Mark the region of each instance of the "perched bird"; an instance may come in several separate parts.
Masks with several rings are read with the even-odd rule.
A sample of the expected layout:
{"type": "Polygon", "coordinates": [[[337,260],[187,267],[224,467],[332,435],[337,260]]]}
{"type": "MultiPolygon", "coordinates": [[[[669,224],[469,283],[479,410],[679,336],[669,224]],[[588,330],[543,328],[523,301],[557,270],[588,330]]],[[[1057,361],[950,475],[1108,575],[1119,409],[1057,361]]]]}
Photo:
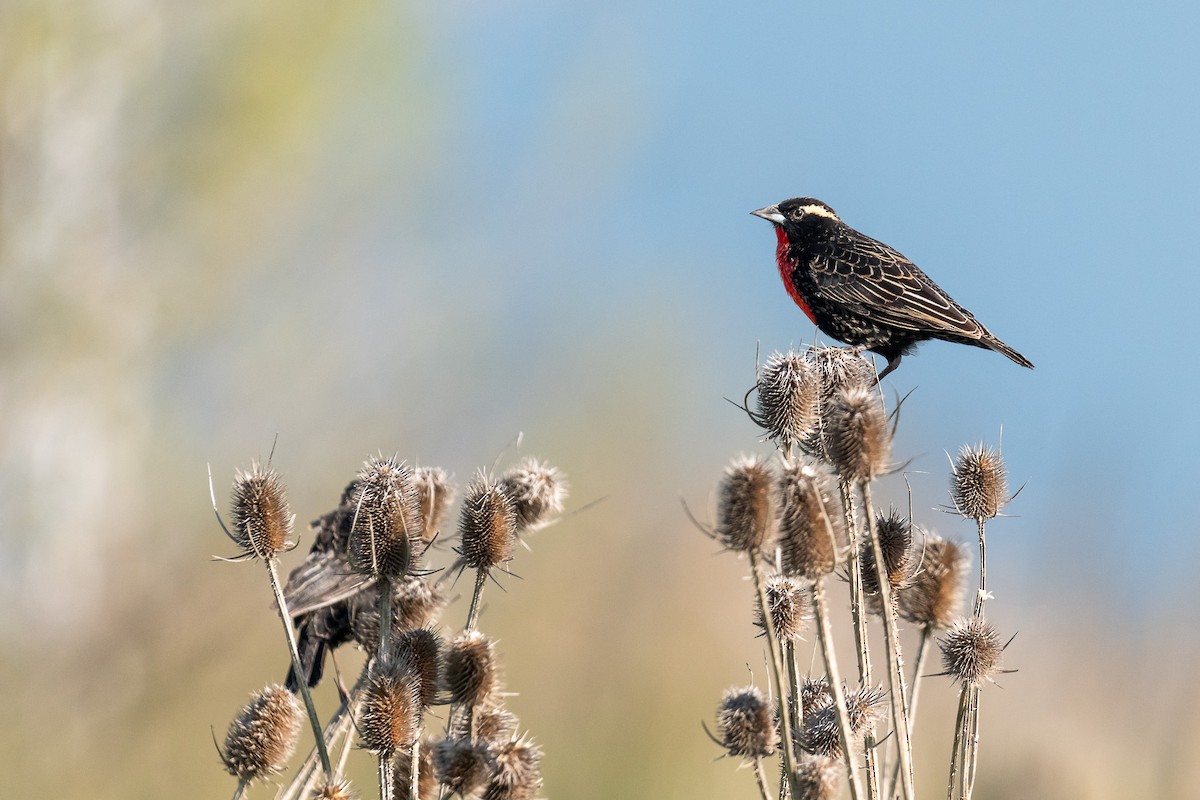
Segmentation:
{"type": "Polygon", "coordinates": [[[955,302],[921,270],[898,251],[847,226],[829,205],[815,198],[795,198],[751,212],[774,224],[778,241],[776,253],[779,271],[789,295],[821,331],[843,342],[876,352],[889,361],[878,377],[879,381],[897,367],[902,357],[924,340],[938,339],[996,350],[1022,366],[1033,368],[1032,363],[988,331],[973,315],[955,302]]]}

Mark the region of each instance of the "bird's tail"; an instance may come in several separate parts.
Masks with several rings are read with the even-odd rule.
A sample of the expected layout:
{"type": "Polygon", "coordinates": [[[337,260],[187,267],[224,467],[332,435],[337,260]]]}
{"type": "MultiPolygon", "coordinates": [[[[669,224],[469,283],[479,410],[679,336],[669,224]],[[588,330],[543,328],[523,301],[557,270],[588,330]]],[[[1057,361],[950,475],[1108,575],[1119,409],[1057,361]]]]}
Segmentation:
{"type": "Polygon", "coordinates": [[[982,340],[982,344],[1004,355],[1014,362],[1022,366],[1032,369],[1034,368],[1034,364],[1018,352],[997,338],[993,336],[982,340]]]}

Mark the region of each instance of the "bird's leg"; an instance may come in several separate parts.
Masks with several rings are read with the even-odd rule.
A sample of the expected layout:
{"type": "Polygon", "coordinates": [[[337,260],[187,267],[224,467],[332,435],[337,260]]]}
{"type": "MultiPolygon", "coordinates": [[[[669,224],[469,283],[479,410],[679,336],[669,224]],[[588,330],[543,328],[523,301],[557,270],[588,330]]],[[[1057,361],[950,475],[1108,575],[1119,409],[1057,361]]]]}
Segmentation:
{"type": "Polygon", "coordinates": [[[884,370],[877,374],[876,384],[880,383],[888,374],[897,368],[902,357],[902,354],[898,354],[891,358],[890,358],[884,370]]]}

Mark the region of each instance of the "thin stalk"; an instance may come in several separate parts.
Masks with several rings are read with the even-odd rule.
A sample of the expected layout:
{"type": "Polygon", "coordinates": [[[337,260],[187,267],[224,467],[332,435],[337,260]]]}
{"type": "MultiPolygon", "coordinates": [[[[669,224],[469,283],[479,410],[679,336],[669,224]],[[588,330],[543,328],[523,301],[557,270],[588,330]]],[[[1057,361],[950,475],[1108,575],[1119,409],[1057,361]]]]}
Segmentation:
{"type": "Polygon", "coordinates": [[[769,789],[763,767],[761,757],[756,756],[753,763],[755,778],[763,800],[771,800],[769,789]]]}
{"type": "Polygon", "coordinates": [[[968,710],[969,718],[969,728],[966,746],[966,761],[963,771],[965,787],[965,797],[970,798],[973,793],[978,757],[980,704],[979,706],[980,687],[976,685],[972,687],[968,710]]]}
{"type": "MultiPolygon", "coordinates": [[[[924,662],[927,656],[932,638],[930,629],[926,627],[921,629],[921,635],[914,663],[907,710],[907,714],[911,732],[915,727],[917,706],[924,662]]],[[[885,797],[895,797],[895,790],[898,784],[900,766],[898,761],[894,766],[885,797]]]]}
{"type": "Polygon", "coordinates": [[[789,712],[793,731],[798,732],[803,730],[802,707],[800,700],[800,677],[796,657],[796,649],[792,640],[784,643],[785,652],[784,657],[788,673],[789,686],[787,692],[789,712]]]}
{"type": "Polygon", "coordinates": [[[420,760],[421,732],[419,729],[412,745],[410,755],[410,796],[411,800],[419,800],[419,780],[420,760]]]}
{"type": "Polygon", "coordinates": [[[232,796],[232,800],[243,800],[249,784],[249,779],[242,778],[244,779],[239,779],[239,781],[232,796]]]}
{"type": "Polygon", "coordinates": [[[974,615],[976,619],[982,619],[984,604],[987,596],[986,579],[986,552],[985,521],[980,518],[977,523],[980,553],[979,565],[980,569],[979,578],[979,589],[974,608],[974,615]]]}
{"type": "MultiPolygon", "coordinates": [[[[857,514],[852,487],[849,481],[839,475],[839,484],[850,550],[847,564],[851,596],[851,608],[858,662],[860,685],[864,687],[873,687],[873,681],[864,606],[860,559],[857,514]]],[[[879,797],[878,769],[876,760],[874,731],[869,729],[864,736],[864,758],[867,776],[867,797],[872,800],[879,797]]],[[[870,518],[870,507],[864,512],[870,518]]]]}
{"type": "Polygon", "coordinates": [[[890,668],[889,677],[893,724],[897,737],[898,764],[900,768],[900,786],[905,800],[911,800],[915,797],[911,747],[911,735],[907,713],[907,692],[897,626],[897,614],[874,514],[869,481],[862,481],[860,486],[882,604],[882,614],[885,637],[885,655],[890,668]]]}
{"type": "Polygon", "coordinates": [[[852,800],[860,800],[863,795],[857,772],[853,749],[851,745],[851,729],[843,685],[834,649],[824,582],[822,577],[814,582],[813,590],[818,636],[830,689],[833,695],[839,723],[839,732],[852,800]]]}
{"type": "Polygon", "coordinates": [[[392,758],[382,754],[379,758],[378,769],[381,800],[391,800],[394,779],[392,758]]]}
{"type": "Polygon", "coordinates": [[[479,568],[477,573],[474,591],[465,628],[466,631],[470,631],[475,630],[480,609],[480,602],[487,576],[487,569],[479,568]]]}
{"type": "MultiPolygon", "coordinates": [[[[963,761],[963,748],[966,735],[967,718],[967,709],[969,702],[969,685],[965,684],[961,688],[958,710],[955,725],[955,735],[952,750],[952,754],[948,784],[947,800],[954,800],[956,788],[960,788],[958,782],[960,778],[963,761]]],[[[965,797],[961,793],[958,797],[965,797]]],[[[965,790],[965,786],[960,787],[965,790]]]]}
{"type": "Polygon", "coordinates": [[[761,573],[760,557],[756,550],[750,550],[749,557],[751,572],[764,625],[770,659],[770,667],[776,688],[776,696],[783,740],[784,762],[793,796],[798,795],[796,752],[792,727],[787,705],[782,658],[761,573]]]}
{"type": "MultiPolygon", "coordinates": [[[[344,737],[346,744],[342,754],[338,774],[343,774],[347,755],[353,718],[350,705],[357,707],[359,693],[366,680],[367,674],[367,665],[365,665],[356,683],[325,727],[323,739],[328,742],[335,743],[339,737],[344,737]]],[[[315,787],[315,781],[317,758],[317,751],[315,747],[308,755],[290,784],[281,794],[278,800],[296,800],[310,795],[315,787]]]]}
{"type": "MultiPolygon", "coordinates": [[[[376,669],[381,669],[391,655],[393,619],[393,611],[392,584],[390,578],[381,574],[376,575],[380,590],[379,607],[380,624],[378,646],[376,657],[376,669]]],[[[394,779],[392,754],[381,752],[378,757],[380,800],[392,800],[394,779]]]]}
{"type": "Polygon", "coordinates": [[[278,572],[275,558],[270,558],[265,561],[272,589],[276,598],[277,608],[283,624],[293,668],[301,694],[304,701],[315,740],[317,749],[327,781],[333,782],[333,774],[329,755],[323,735],[322,726],[309,690],[299,657],[295,632],[278,577],[278,572]]]}

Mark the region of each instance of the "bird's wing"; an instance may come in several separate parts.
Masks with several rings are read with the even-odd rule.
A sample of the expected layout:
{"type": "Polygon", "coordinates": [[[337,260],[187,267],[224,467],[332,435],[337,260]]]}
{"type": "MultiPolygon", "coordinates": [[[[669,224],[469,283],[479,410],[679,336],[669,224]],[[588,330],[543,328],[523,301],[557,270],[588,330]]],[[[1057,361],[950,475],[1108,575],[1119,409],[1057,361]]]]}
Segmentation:
{"type": "Polygon", "coordinates": [[[973,316],[954,301],[904,255],[880,242],[853,231],[834,237],[828,245],[814,253],[810,267],[818,294],[825,299],[847,306],[872,319],[903,329],[915,331],[946,331],[973,338],[986,337],[986,332],[973,316]]]}
{"type": "Polygon", "coordinates": [[[295,617],[346,599],[360,591],[373,579],[353,571],[344,555],[328,552],[311,552],[302,563],[291,572],[284,593],[291,615],[295,617]]]}

